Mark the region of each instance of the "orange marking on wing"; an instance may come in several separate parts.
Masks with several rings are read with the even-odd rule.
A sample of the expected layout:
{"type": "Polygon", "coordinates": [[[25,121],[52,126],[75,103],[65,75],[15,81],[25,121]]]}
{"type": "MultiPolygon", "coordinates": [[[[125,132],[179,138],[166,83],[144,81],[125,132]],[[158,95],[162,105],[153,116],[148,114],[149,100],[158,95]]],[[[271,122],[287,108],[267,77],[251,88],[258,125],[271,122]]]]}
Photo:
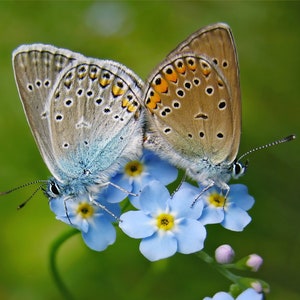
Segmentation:
{"type": "Polygon", "coordinates": [[[99,81],[99,85],[100,83],[101,87],[105,87],[109,85],[111,82],[112,81],[105,78],[101,78],[99,81]]]}
{"type": "Polygon", "coordinates": [[[166,72],[165,77],[165,78],[170,81],[176,83],[178,79],[178,75],[174,72],[170,73],[172,74],[167,74],[166,72]]]}
{"type": "Polygon", "coordinates": [[[153,95],[150,95],[151,91],[149,94],[149,98],[148,96],[146,103],[146,106],[151,110],[155,109],[157,106],[157,102],[158,104],[161,100],[159,94],[153,91],[152,90],[153,95]]]}
{"type": "Polygon", "coordinates": [[[202,60],[200,60],[200,62],[201,70],[204,76],[208,76],[211,72],[211,66],[209,64],[202,60]]]}
{"type": "Polygon", "coordinates": [[[128,100],[129,99],[124,98],[122,101],[122,107],[125,108],[126,106],[127,111],[130,112],[135,112],[137,109],[137,105],[136,105],[128,100]]]}
{"type": "Polygon", "coordinates": [[[89,77],[92,79],[96,79],[97,77],[97,73],[93,73],[95,72],[91,73],[93,72],[89,73],[89,77]]]}
{"type": "Polygon", "coordinates": [[[116,85],[115,84],[112,88],[112,92],[113,96],[116,96],[114,97],[118,96],[123,95],[125,91],[118,86],[116,85]]]}
{"type": "Polygon", "coordinates": [[[188,59],[188,64],[187,64],[189,69],[192,71],[195,71],[197,67],[195,61],[192,59],[188,59]]]}
{"type": "Polygon", "coordinates": [[[153,83],[152,82],[152,86],[156,92],[161,93],[166,93],[168,90],[168,84],[166,80],[160,77],[156,79],[155,79],[153,83]]]}
{"type": "Polygon", "coordinates": [[[181,65],[176,65],[176,71],[181,74],[184,74],[186,71],[186,65],[182,63],[181,65]]]}

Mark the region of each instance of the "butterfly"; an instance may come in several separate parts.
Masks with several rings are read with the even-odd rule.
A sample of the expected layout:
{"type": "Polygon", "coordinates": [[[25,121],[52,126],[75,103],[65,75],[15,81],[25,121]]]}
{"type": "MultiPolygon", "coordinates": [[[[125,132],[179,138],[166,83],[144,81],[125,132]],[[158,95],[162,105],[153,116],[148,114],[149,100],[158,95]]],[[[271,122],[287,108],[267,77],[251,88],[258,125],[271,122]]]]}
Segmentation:
{"type": "Polygon", "coordinates": [[[147,119],[148,127],[144,144],[146,148],[150,149],[180,168],[185,169],[188,176],[202,184],[206,190],[215,185],[228,193],[230,188],[227,183],[231,177],[237,178],[244,174],[247,166],[236,160],[238,150],[240,142],[241,128],[241,97],[239,77],[239,68],[235,44],[230,27],[222,23],[218,23],[203,28],[194,33],[176,47],[156,68],[146,81],[143,98],[144,104],[147,109],[147,119]]]}
{"type": "Polygon", "coordinates": [[[110,184],[109,180],[113,173],[127,161],[136,159],[141,155],[143,134],[142,126],[144,117],[141,108],[141,99],[143,83],[139,77],[122,64],[113,61],[88,58],[78,53],[48,45],[40,44],[22,45],[13,52],[13,65],[16,83],[26,116],[29,125],[43,159],[53,177],[47,181],[47,188],[45,192],[49,199],[77,199],[83,195],[98,206],[96,199],[102,188],[110,184]]]}

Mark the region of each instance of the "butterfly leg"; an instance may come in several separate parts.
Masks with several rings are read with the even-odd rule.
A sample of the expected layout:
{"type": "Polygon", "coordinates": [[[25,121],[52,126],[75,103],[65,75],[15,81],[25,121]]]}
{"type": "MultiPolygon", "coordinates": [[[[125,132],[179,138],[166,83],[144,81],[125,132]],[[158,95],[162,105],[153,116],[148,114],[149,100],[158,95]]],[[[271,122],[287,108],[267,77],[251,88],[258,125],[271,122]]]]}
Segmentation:
{"type": "Polygon", "coordinates": [[[99,187],[105,187],[109,185],[113,186],[114,187],[128,195],[137,196],[139,195],[134,193],[133,193],[125,189],[118,185],[113,183],[114,182],[105,182],[107,183],[100,184],[99,187]]]}
{"type": "Polygon", "coordinates": [[[193,201],[193,202],[191,206],[192,207],[193,207],[200,197],[208,190],[215,185],[215,182],[212,180],[210,180],[207,186],[203,188],[201,192],[197,195],[193,201]]]}
{"type": "Polygon", "coordinates": [[[225,191],[224,199],[225,197],[224,201],[223,210],[226,204],[227,198],[230,191],[230,188],[228,184],[224,183],[222,187],[222,191],[225,191]]]}
{"type": "Polygon", "coordinates": [[[174,191],[172,192],[171,197],[172,199],[173,197],[178,191],[181,187],[187,176],[186,171],[183,175],[183,177],[182,177],[180,182],[174,191]]]}
{"type": "MultiPolygon", "coordinates": [[[[68,220],[70,224],[71,226],[72,224],[72,222],[69,216],[68,209],[66,202],[69,200],[71,200],[67,198],[67,199],[62,200],[64,201],[64,206],[66,215],[68,220]]],[[[51,199],[50,201],[55,201],[55,199],[51,199]]]]}
{"type": "Polygon", "coordinates": [[[119,222],[121,222],[120,218],[117,216],[103,205],[96,201],[95,200],[91,200],[92,204],[100,208],[109,214],[115,219],[119,222]]]}

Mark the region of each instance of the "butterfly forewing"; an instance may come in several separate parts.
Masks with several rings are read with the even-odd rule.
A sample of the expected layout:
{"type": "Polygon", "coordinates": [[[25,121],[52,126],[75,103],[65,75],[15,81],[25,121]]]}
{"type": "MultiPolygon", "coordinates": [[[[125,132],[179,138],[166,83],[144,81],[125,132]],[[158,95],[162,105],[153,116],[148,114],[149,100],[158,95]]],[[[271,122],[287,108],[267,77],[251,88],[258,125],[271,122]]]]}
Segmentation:
{"type": "Polygon", "coordinates": [[[120,65],[116,66],[113,61],[103,61],[94,59],[77,65],[71,68],[61,79],[51,98],[51,105],[50,115],[54,154],[59,164],[64,166],[64,170],[70,170],[68,176],[74,177],[79,176],[83,168],[92,172],[100,172],[110,167],[112,163],[122,158],[128,142],[134,135],[139,136],[134,131],[139,130],[140,122],[138,116],[140,108],[141,82],[127,69],[125,73],[125,67],[120,65]]]}
{"type": "Polygon", "coordinates": [[[48,103],[49,99],[49,95],[54,86],[56,85],[57,79],[76,59],[72,53],[64,50],[60,51],[56,48],[51,46],[37,45],[22,45],[13,52],[13,64],[15,76],[21,100],[32,132],[34,136],[39,149],[48,167],[53,174],[58,174],[59,170],[50,162],[54,160],[50,140],[48,103]]]}

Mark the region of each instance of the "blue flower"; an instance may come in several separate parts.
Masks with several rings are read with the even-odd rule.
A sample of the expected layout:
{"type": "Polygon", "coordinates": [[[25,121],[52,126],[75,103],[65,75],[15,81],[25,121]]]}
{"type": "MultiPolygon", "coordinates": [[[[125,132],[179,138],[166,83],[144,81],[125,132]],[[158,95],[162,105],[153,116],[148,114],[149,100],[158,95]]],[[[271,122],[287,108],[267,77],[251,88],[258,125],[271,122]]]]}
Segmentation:
{"type": "Polygon", "coordinates": [[[56,218],[61,221],[68,224],[81,231],[83,239],[88,247],[96,251],[101,251],[106,249],[110,245],[114,243],[116,238],[116,232],[112,222],[116,221],[116,218],[112,215],[116,216],[120,214],[119,206],[116,204],[107,203],[103,200],[99,206],[95,205],[90,199],[88,193],[82,194],[75,198],[70,198],[66,200],[60,198],[52,199],[49,204],[52,211],[56,214],[56,218]]]}
{"type": "Polygon", "coordinates": [[[187,254],[199,251],[203,248],[203,244],[206,236],[206,231],[202,223],[197,220],[201,215],[203,207],[202,202],[197,203],[191,208],[192,201],[197,195],[194,189],[186,188],[182,188],[171,197],[167,189],[159,181],[152,181],[141,191],[140,200],[141,211],[130,211],[121,215],[119,226],[126,234],[133,238],[141,238],[140,249],[141,253],[150,261],[154,261],[172,256],[177,252],[187,254]]]}
{"type": "MultiPolygon", "coordinates": [[[[238,300],[264,300],[263,295],[257,292],[253,289],[251,288],[249,288],[243,292],[236,298],[235,299],[238,300]]],[[[234,299],[230,294],[225,292],[218,292],[212,297],[214,298],[206,297],[202,300],[234,300],[234,299]]]]}
{"type": "MultiPolygon", "coordinates": [[[[204,225],[208,224],[221,223],[221,225],[227,229],[234,231],[241,231],[251,222],[251,218],[246,211],[252,207],[254,203],[254,198],[248,194],[248,190],[246,186],[242,184],[234,184],[230,186],[230,191],[226,199],[223,195],[220,190],[215,187],[210,189],[202,195],[197,201],[204,201],[204,208],[200,220],[204,225]]],[[[201,190],[198,192],[201,193],[201,190]]]]}
{"type": "Polygon", "coordinates": [[[156,155],[152,152],[148,150],[144,150],[143,155],[140,160],[132,161],[128,162],[119,172],[112,177],[110,181],[115,185],[120,187],[124,189],[124,191],[115,187],[111,185],[106,189],[107,197],[109,197],[108,202],[118,202],[122,200],[128,195],[132,204],[137,208],[140,208],[139,200],[139,195],[144,186],[148,183],[153,180],[159,180],[162,184],[167,185],[172,182],[176,179],[178,174],[178,170],[167,162],[161,159],[156,155]],[[128,192],[138,195],[138,196],[129,195],[128,192]]]}

